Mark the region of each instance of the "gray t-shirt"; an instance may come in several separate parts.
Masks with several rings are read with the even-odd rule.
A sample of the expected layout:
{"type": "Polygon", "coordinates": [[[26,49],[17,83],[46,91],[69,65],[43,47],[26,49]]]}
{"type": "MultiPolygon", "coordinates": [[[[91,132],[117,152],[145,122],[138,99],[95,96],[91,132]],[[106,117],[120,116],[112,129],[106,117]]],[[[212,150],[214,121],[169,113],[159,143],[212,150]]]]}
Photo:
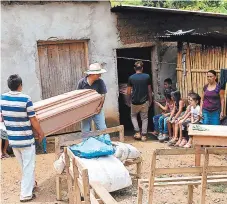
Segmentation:
{"type": "Polygon", "coordinates": [[[148,85],[151,85],[151,79],[149,75],[144,73],[136,73],[132,75],[131,75],[128,80],[128,86],[131,87],[132,87],[132,104],[136,105],[140,105],[146,103],[144,102],[148,101],[148,85]]]}
{"type": "Polygon", "coordinates": [[[107,92],[106,86],[103,80],[101,79],[94,81],[92,85],[90,86],[87,81],[87,76],[79,80],[78,84],[77,89],[91,89],[95,90],[100,94],[106,94],[107,92]]]}

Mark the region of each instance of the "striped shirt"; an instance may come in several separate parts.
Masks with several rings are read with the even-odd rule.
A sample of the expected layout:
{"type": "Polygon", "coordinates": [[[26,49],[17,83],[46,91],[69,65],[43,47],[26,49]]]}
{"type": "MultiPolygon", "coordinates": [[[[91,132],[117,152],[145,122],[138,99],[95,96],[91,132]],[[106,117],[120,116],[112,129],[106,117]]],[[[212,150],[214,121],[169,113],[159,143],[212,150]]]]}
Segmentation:
{"type": "Polygon", "coordinates": [[[1,95],[1,110],[4,121],[4,122],[8,136],[9,143],[11,147],[18,148],[26,147],[30,146],[35,143],[35,141],[32,129],[31,123],[29,118],[35,116],[34,107],[33,109],[33,104],[30,97],[20,92],[15,91],[11,91],[9,92],[1,95]]]}

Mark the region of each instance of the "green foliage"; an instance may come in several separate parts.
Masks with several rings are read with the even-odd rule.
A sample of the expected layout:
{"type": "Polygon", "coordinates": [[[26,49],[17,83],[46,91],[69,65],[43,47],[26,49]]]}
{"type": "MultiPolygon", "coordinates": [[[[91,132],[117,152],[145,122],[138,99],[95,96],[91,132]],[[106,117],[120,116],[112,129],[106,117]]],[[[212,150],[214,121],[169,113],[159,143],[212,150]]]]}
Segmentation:
{"type": "Polygon", "coordinates": [[[185,10],[200,11],[207,12],[222,13],[226,13],[227,15],[227,0],[186,0],[182,1],[176,0],[136,0],[132,1],[115,0],[111,0],[112,6],[121,5],[138,5],[145,6],[158,7],[165,8],[180,9],[185,10]]]}

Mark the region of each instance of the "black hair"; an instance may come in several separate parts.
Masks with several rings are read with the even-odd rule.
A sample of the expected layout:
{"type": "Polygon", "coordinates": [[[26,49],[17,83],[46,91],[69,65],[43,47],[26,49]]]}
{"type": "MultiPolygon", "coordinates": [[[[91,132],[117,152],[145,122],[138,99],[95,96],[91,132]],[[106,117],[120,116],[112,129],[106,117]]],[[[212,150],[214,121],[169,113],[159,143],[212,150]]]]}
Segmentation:
{"type": "Polygon", "coordinates": [[[171,100],[171,93],[164,93],[165,98],[171,100]]]}
{"type": "Polygon", "coordinates": [[[192,94],[194,94],[196,93],[192,90],[188,92],[188,94],[189,98],[192,94]]]}
{"type": "Polygon", "coordinates": [[[197,101],[198,101],[198,104],[200,104],[201,98],[197,93],[192,93],[190,96],[192,100],[197,101]]]}
{"type": "Polygon", "coordinates": [[[175,103],[178,109],[179,107],[179,103],[181,99],[181,95],[180,91],[173,91],[172,93],[171,91],[171,96],[175,102],[175,103]]]}
{"type": "Polygon", "coordinates": [[[164,81],[164,83],[167,83],[168,85],[172,85],[172,80],[170,78],[166,78],[164,81]]]}
{"type": "MultiPolygon", "coordinates": [[[[217,72],[214,70],[209,70],[208,73],[212,73],[216,78],[217,76],[217,72]]],[[[218,81],[217,77],[215,81],[218,82],[218,81]]]]}
{"type": "Polygon", "coordinates": [[[170,88],[168,88],[164,90],[164,95],[166,99],[171,99],[171,95],[172,89],[170,88]]]}
{"type": "Polygon", "coordinates": [[[209,70],[208,73],[212,73],[214,76],[218,76],[217,75],[216,71],[212,70],[209,70]]]}
{"type": "Polygon", "coordinates": [[[143,68],[143,62],[142,61],[138,61],[136,62],[134,67],[136,71],[142,70],[143,68]]]}
{"type": "Polygon", "coordinates": [[[20,85],[22,85],[22,80],[20,76],[16,74],[12,75],[10,75],[7,81],[9,89],[12,91],[17,91],[20,85]]]}

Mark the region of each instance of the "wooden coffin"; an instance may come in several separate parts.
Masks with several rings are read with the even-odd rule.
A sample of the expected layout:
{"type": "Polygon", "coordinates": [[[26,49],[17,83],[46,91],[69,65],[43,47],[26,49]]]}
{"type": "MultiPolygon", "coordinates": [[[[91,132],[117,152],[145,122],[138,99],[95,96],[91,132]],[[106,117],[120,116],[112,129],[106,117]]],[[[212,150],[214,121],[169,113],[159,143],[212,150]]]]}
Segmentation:
{"type": "Polygon", "coordinates": [[[34,103],[34,108],[36,112],[37,117],[46,136],[57,132],[63,129],[84,119],[94,115],[101,101],[102,96],[93,90],[77,90],[60,95],[47,99],[34,103]]]}

